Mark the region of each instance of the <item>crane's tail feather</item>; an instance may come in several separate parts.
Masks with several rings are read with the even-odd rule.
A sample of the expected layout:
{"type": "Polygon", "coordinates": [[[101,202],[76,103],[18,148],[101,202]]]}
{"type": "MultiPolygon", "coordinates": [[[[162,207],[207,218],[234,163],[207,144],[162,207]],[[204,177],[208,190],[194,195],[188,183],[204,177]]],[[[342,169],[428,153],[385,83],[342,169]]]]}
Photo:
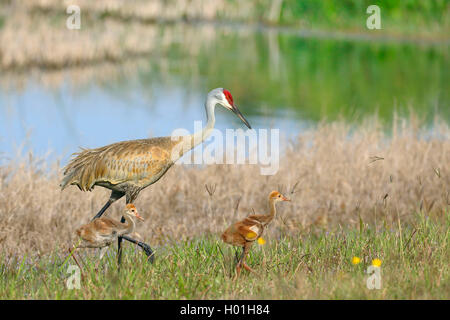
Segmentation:
{"type": "Polygon", "coordinates": [[[77,185],[81,191],[88,191],[92,189],[96,164],[96,157],[99,152],[95,152],[95,150],[81,148],[81,151],[73,154],[73,157],[64,169],[64,177],[60,185],[62,191],[69,185],[77,185]],[[92,164],[90,166],[84,165],[88,163],[92,164]],[[92,169],[93,166],[94,172],[92,169]]]}

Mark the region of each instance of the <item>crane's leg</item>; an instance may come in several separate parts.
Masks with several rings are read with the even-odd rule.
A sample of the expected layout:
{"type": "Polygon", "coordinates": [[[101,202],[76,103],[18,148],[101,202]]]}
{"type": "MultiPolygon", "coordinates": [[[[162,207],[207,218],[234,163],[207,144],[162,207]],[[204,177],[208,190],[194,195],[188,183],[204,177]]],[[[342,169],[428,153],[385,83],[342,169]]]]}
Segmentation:
{"type": "Polygon", "coordinates": [[[250,267],[244,262],[243,263],[243,267],[248,271],[254,273],[256,273],[256,271],[250,267]]]}
{"type": "MultiPolygon", "coordinates": [[[[119,267],[120,267],[122,255],[122,249],[121,245],[123,239],[135,244],[139,246],[144,252],[147,256],[149,261],[152,263],[154,262],[154,253],[150,246],[147,244],[127,236],[123,235],[118,237],[118,263],[119,267]]],[[[125,220],[122,216],[121,222],[124,224],[125,220]]]]}
{"type": "Polygon", "coordinates": [[[245,255],[245,247],[244,245],[242,252],[242,254],[241,254],[239,259],[238,260],[236,267],[236,274],[234,279],[237,279],[239,277],[242,265],[242,262],[245,255]]]}
{"type": "Polygon", "coordinates": [[[102,216],[105,211],[109,208],[111,204],[123,197],[126,194],[121,192],[116,191],[112,191],[110,197],[107,202],[102,208],[94,217],[92,220],[93,220],[102,216]]]}
{"type": "Polygon", "coordinates": [[[243,267],[247,270],[251,272],[256,272],[248,266],[245,262],[245,259],[250,249],[252,243],[247,241],[243,247],[243,250],[240,259],[237,264],[236,269],[236,279],[240,274],[241,268],[243,267]]]}
{"type": "Polygon", "coordinates": [[[132,238],[124,235],[125,236],[122,236],[123,239],[135,244],[139,246],[144,252],[147,256],[150,262],[153,263],[154,261],[154,253],[150,246],[149,245],[145,243],[132,238]]]}
{"type": "Polygon", "coordinates": [[[71,246],[73,247],[69,247],[68,251],[70,256],[74,259],[76,263],[80,270],[82,279],[84,280],[85,278],[84,272],[82,267],[80,263],[78,261],[75,254],[78,248],[79,247],[71,246]]]}
{"type": "Polygon", "coordinates": [[[78,249],[74,247],[70,248],[70,246],[68,250],[70,256],[73,258],[80,270],[83,270],[75,255],[75,251],[78,249]]]}

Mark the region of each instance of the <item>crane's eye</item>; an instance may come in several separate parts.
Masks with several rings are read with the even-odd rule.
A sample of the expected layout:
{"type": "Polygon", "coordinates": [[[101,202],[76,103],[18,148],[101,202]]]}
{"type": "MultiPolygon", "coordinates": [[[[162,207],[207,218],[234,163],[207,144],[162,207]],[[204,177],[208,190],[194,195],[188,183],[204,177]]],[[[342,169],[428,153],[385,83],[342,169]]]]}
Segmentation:
{"type": "Polygon", "coordinates": [[[280,196],[282,195],[278,195],[278,198],[282,197],[280,196]]]}

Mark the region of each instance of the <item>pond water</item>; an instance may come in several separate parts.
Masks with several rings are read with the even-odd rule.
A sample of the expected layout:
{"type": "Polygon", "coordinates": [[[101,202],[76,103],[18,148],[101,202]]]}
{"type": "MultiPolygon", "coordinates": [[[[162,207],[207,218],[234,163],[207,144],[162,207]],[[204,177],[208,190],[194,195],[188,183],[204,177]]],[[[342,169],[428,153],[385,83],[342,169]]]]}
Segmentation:
{"type": "MultiPolygon", "coordinates": [[[[118,141],[153,136],[170,135],[175,128],[185,128],[192,133],[194,120],[205,120],[203,104],[207,92],[214,87],[224,87],[231,91],[235,101],[254,128],[279,128],[282,136],[292,136],[322,120],[331,121],[338,118],[351,122],[358,121],[366,116],[375,114],[388,124],[396,110],[401,116],[412,110],[429,122],[436,114],[450,123],[449,44],[430,44],[362,39],[343,39],[303,36],[293,32],[260,29],[244,30],[219,27],[210,28],[207,37],[202,36],[202,26],[160,27],[161,45],[150,55],[135,57],[118,64],[102,64],[56,72],[41,70],[37,73],[20,73],[21,85],[12,85],[16,76],[10,72],[0,75],[0,156],[13,157],[20,150],[31,150],[40,157],[50,152],[50,156],[65,159],[80,146],[96,147],[118,141]],[[168,44],[164,42],[166,33],[178,33],[177,41],[168,44]],[[185,36],[186,32],[195,33],[199,27],[198,40],[185,36]]],[[[244,128],[243,124],[229,112],[217,109],[217,128],[244,128]]]]}

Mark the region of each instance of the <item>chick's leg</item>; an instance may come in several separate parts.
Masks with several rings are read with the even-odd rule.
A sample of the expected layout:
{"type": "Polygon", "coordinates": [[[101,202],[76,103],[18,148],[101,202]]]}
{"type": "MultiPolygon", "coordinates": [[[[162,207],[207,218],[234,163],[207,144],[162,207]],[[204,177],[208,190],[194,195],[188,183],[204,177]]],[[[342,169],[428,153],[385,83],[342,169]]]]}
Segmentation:
{"type": "Polygon", "coordinates": [[[244,247],[242,262],[242,265],[247,271],[255,273],[257,272],[251,268],[246,264],[245,259],[251,247],[252,243],[253,242],[246,242],[245,246],[244,247]]]}

